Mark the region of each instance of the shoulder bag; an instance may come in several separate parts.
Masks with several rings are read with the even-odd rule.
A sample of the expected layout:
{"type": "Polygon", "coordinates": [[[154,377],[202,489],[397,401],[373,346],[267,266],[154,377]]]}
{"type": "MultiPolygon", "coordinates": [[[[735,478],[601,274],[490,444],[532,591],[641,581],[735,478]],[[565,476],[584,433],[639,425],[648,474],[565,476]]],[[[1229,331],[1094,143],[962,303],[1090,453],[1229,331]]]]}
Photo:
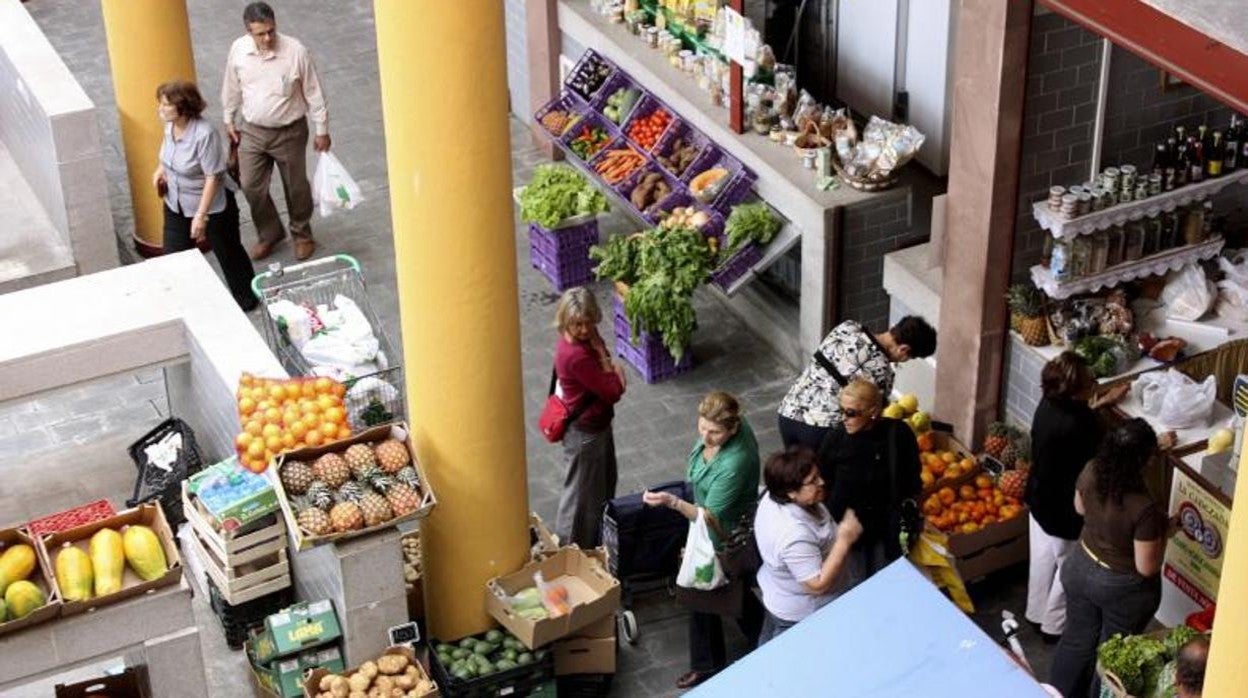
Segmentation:
{"type": "Polygon", "coordinates": [[[561,397],[555,394],[556,390],[557,376],[555,369],[552,365],[552,370],[547,400],[539,417],[538,423],[539,429],[546,440],[551,443],[561,442],[569,425],[575,422],[596,400],[596,394],[587,391],[587,396],[574,410],[569,410],[567,405],[561,397]]]}

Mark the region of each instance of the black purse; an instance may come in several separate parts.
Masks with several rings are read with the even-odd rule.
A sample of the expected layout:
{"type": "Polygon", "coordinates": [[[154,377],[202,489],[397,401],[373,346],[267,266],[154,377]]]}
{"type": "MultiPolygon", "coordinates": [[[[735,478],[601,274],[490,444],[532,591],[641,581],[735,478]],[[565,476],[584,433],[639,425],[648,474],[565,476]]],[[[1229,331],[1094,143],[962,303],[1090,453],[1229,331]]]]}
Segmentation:
{"type": "Polygon", "coordinates": [[[718,555],[721,566],[730,579],[752,579],[761,567],[762,561],[754,531],[754,511],[757,506],[757,501],[754,507],[743,516],[741,521],[725,541],[718,555]]]}

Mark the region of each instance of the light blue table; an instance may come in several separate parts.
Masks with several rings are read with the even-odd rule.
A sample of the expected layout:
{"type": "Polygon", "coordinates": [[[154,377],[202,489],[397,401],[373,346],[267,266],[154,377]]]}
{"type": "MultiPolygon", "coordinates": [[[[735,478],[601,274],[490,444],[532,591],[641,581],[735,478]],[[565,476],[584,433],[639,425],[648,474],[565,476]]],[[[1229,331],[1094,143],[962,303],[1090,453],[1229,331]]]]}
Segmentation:
{"type": "Polygon", "coordinates": [[[943,698],[1045,698],[1049,696],[995,639],[986,634],[904,559],[900,560],[700,686],[691,695],[701,698],[716,696],[801,696],[943,698]]]}

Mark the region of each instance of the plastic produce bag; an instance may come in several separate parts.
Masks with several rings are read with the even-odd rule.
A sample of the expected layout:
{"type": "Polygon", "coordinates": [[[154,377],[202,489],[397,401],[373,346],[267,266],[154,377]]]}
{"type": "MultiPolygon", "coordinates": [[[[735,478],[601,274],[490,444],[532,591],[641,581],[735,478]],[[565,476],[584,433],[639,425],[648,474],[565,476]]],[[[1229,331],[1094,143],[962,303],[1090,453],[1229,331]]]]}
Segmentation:
{"type": "Polygon", "coordinates": [[[953,602],[966,613],[974,613],[975,609],[960,575],[957,570],[952,556],[947,550],[948,540],[947,534],[929,528],[923,531],[917,542],[910,551],[908,558],[928,579],[940,589],[945,590],[953,602]]]}
{"type": "Polygon", "coordinates": [[[1184,320],[1195,321],[1205,314],[1211,307],[1216,296],[1215,287],[1207,278],[1202,267],[1196,264],[1191,264],[1171,274],[1161,295],[1161,299],[1167,308],[1166,313],[1168,317],[1184,320]]]}
{"type": "Polygon", "coordinates": [[[1144,413],[1157,418],[1164,426],[1173,429],[1208,427],[1217,390],[1216,376],[1209,376],[1200,384],[1173,368],[1162,372],[1156,371],[1143,374],[1135,381],[1135,386],[1139,391],[1144,413]]]}
{"type": "Polygon", "coordinates": [[[333,298],[334,309],[318,309],[324,324],[324,330],[316,334],[298,349],[310,364],[336,367],[357,376],[378,371],[376,361],[380,345],[366,317],[352,299],[340,294],[333,298]]]}
{"type": "Polygon", "coordinates": [[[1234,261],[1222,257],[1218,257],[1218,264],[1223,273],[1225,278],[1217,283],[1218,293],[1215,309],[1217,315],[1243,323],[1248,323],[1248,260],[1244,259],[1242,254],[1235,256],[1234,261]]]}
{"type": "Polygon", "coordinates": [[[714,547],[705,518],[705,510],[698,508],[697,519],[690,526],[683,557],[676,581],[676,585],[690,589],[707,590],[718,589],[729,581],[724,574],[714,547]]]}
{"type": "Polygon", "coordinates": [[[328,216],[340,209],[351,209],[364,199],[359,187],[340,162],[332,153],[327,151],[320,153],[312,182],[312,194],[322,217],[328,216]]]}

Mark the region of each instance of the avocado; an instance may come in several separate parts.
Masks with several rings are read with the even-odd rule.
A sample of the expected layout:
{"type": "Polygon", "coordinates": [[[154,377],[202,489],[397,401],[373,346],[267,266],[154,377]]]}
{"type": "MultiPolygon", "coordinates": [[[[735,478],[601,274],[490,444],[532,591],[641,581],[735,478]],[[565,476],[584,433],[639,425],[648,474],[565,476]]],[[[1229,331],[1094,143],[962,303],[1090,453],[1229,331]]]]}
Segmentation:
{"type": "Polygon", "coordinates": [[[523,652],[518,655],[516,659],[517,664],[522,666],[530,664],[534,661],[534,657],[531,653],[527,652],[523,652]]]}
{"type": "Polygon", "coordinates": [[[461,647],[454,650],[451,655],[456,660],[460,659],[464,659],[471,656],[472,652],[469,650],[461,647]]]}
{"type": "Polygon", "coordinates": [[[501,659],[495,664],[496,670],[500,672],[516,668],[518,666],[515,661],[507,659],[501,659]]]}
{"type": "Polygon", "coordinates": [[[496,629],[493,629],[485,633],[484,639],[491,643],[500,643],[504,638],[503,633],[496,629]]]}

